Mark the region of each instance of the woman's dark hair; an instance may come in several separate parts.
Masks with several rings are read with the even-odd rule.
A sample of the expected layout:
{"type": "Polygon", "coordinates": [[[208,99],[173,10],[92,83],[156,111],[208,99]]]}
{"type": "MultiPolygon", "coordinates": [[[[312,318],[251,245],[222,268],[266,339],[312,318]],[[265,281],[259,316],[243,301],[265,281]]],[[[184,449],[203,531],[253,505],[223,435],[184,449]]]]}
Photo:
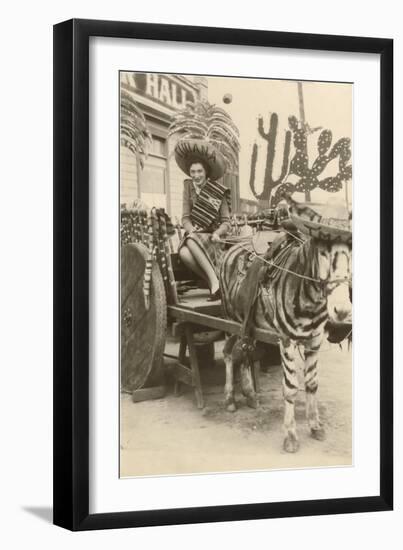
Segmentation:
{"type": "Polygon", "coordinates": [[[203,167],[206,173],[206,177],[207,179],[210,175],[210,168],[206,162],[204,160],[195,158],[189,162],[189,171],[190,173],[190,168],[195,164],[201,164],[203,167]]]}

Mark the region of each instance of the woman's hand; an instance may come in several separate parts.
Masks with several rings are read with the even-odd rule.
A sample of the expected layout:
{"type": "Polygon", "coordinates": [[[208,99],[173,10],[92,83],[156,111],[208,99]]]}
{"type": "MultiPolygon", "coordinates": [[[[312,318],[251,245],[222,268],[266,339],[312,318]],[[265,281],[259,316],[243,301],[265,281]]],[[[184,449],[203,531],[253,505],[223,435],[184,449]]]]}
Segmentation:
{"type": "Polygon", "coordinates": [[[220,235],[219,235],[215,232],[213,232],[211,238],[212,242],[217,243],[221,241],[220,235]]]}

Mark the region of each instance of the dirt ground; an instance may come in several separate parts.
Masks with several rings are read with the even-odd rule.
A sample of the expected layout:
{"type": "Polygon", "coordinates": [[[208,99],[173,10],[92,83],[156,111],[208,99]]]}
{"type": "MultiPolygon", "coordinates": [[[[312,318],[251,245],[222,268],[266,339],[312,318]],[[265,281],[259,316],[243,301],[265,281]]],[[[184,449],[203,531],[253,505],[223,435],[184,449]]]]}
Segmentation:
{"type": "MultiPolygon", "coordinates": [[[[351,465],[352,461],[352,402],[352,352],[326,342],[320,355],[319,374],[319,411],[327,434],[325,442],[311,439],[305,417],[305,393],[301,389],[296,406],[296,417],[301,449],[293,455],[282,451],[283,433],[282,429],[283,405],[281,386],[281,369],[278,365],[261,372],[260,406],[256,409],[248,408],[238,388],[237,395],[238,410],[234,413],[227,412],[223,403],[224,367],[220,347],[216,342],[216,366],[200,367],[205,405],[203,411],[196,408],[193,390],[187,387],[179,397],[174,395],[172,385],[168,385],[165,398],[155,400],[133,403],[129,394],[123,394],[121,404],[121,477],[255,470],[286,468],[351,465]]],[[[168,372],[171,359],[165,365],[168,372]]]]}

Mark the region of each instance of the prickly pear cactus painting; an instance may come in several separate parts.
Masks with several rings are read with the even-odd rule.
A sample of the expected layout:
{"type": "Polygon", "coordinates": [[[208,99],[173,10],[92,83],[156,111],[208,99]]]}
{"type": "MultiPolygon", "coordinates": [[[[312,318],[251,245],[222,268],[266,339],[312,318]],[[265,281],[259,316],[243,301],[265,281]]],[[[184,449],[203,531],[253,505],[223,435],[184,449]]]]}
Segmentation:
{"type": "Polygon", "coordinates": [[[348,163],[351,157],[351,140],[345,137],[340,139],[332,146],[332,132],[328,129],[322,130],[317,141],[317,157],[310,163],[308,156],[308,144],[307,139],[310,132],[306,125],[300,124],[295,116],[290,116],[288,120],[289,129],[286,133],[283,153],[281,173],[277,179],[273,179],[273,165],[276,152],[276,145],[278,125],[278,114],[272,113],[268,132],[264,132],[262,117],[258,121],[258,131],[260,136],[267,141],[266,165],[262,191],[259,194],[256,190],[256,168],[258,157],[258,147],[255,142],[252,151],[250,181],[250,187],[254,195],[259,201],[261,207],[276,206],[285,193],[312,191],[317,188],[333,193],[342,189],[343,184],[352,178],[352,166],[348,163]],[[338,158],[338,172],[332,176],[320,178],[326,168],[331,161],[338,158]],[[294,155],[289,162],[291,139],[295,150],[294,155]],[[294,183],[287,180],[290,175],[297,176],[298,180],[294,183]]]}
{"type": "Polygon", "coordinates": [[[295,153],[290,163],[288,175],[294,174],[300,179],[295,183],[285,182],[276,188],[276,192],[272,200],[272,205],[276,205],[279,201],[285,192],[303,192],[317,188],[333,193],[342,189],[343,182],[348,181],[352,176],[352,167],[348,162],[351,157],[351,143],[350,139],[345,137],[340,139],[332,146],[332,132],[328,129],[323,130],[320,134],[317,141],[317,149],[318,155],[313,162],[310,169],[307,148],[307,133],[305,129],[301,128],[297,121],[296,117],[289,117],[289,126],[293,133],[293,142],[295,149],[295,153]],[[327,177],[320,179],[321,175],[331,161],[338,158],[338,171],[336,175],[327,177]]]}

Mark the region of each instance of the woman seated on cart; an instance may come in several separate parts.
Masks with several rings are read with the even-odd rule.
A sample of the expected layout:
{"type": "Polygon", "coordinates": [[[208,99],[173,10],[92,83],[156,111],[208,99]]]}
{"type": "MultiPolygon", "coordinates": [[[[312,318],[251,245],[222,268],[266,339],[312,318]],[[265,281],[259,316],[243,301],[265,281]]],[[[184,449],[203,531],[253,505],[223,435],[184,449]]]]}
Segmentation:
{"type": "Polygon", "coordinates": [[[208,141],[200,140],[180,140],[175,149],[175,155],[178,166],[192,179],[184,179],[182,224],[186,232],[184,238],[179,246],[179,255],[182,262],[196,274],[208,283],[210,291],[209,301],[220,300],[218,273],[221,260],[225,252],[225,244],[220,241],[231,230],[230,219],[230,204],[229,189],[217,181],[225,172],[225,161],[221,154],[208,141]]]}

